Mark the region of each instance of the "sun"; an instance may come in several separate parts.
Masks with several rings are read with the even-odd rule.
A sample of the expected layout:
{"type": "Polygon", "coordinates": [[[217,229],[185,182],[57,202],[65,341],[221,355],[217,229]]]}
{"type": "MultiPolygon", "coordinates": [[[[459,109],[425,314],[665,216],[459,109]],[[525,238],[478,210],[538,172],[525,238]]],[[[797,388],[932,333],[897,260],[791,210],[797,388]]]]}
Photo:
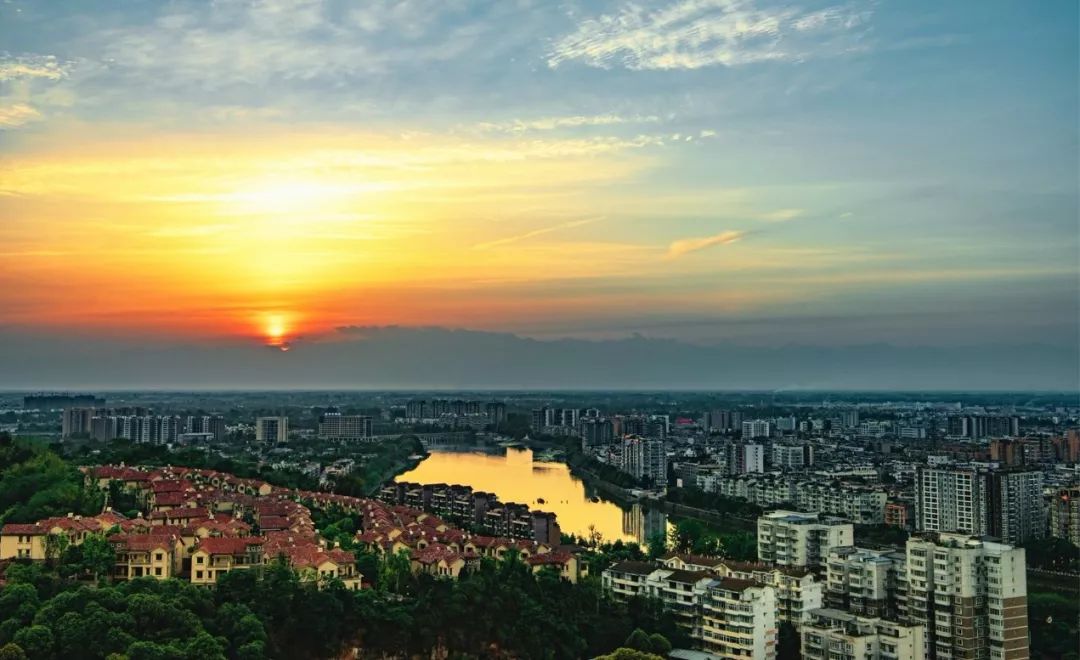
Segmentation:
{"type": "Polygon", "coordinates": [[[286,317],[281,314],[270,314],[265,317],[263,331],[267,345],[276,347],[284,351],[288,350],[289,346],[287,342],[288,334],[288,325],[286,317]]]}

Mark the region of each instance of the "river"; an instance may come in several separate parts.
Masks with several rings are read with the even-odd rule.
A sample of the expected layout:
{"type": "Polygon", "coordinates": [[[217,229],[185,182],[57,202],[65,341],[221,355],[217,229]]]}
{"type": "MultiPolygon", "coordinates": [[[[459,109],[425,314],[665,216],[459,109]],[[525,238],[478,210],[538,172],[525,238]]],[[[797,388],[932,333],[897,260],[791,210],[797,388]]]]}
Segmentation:
{"type": "Polygon", "coordinates": [[[530,508],[555,513],[562,531],[587,537],[593,529],[606,541],[622,540],[645,543],[652,535],[666,533],[668,527],[666,514],[657,509],[649,509],[637,503],[625,507],[604,499],[593,500],[594,494],[581,479],[572,475],[568,466],[560,462],[536,462],[530,449],[507,448],[505,452],[493,453],[478,451],[451,451],[435,449],[413,469],[399,476],[395,480],[428,484],[440,483],[468,485],[475,490],[494,493],[501,501],[527,504],[530,508]]]}

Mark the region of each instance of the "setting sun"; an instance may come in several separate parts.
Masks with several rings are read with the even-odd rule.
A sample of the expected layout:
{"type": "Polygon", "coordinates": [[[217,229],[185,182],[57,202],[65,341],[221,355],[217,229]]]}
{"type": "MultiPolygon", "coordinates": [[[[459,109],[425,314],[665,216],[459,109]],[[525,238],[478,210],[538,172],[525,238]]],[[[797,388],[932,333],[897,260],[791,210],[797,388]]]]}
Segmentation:
{"type": "Polygon", "coordinates": [[[284,316],[280,314],[272,314],[265,317],[264,330],[267,345],[277,347],[283,350],[288,350],[287,337],[288,328],[286,320],[284,316]]]}

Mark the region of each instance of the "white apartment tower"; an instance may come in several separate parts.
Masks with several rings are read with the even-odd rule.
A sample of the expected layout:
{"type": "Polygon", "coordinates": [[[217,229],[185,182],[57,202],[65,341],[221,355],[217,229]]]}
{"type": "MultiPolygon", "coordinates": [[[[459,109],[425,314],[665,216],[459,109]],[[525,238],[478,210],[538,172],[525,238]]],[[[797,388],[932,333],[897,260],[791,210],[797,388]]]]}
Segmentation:
{"type": "Polygon", "coordinates": [[[907,618],[909,623],[923,625],[926,630],[926,657],[935,660],[971,659],[1018,660],[1029,658],[1028,619],[1025,556],[1024,549],[965,535],[941,533],[910,538],[907,543],[907,618]]]}
{"type": "Polygon", "coordinates": [[[854,545],[853,524],[832,519],[822,519],[816,514],[777,510],[759,517],[757,522],[758,556],[761,561],[786,566],[814,567],[824,563],[831,548],[854,545]]]}
{"type": "Polygon", "coordinates": [[[917,529],[930,532],[955,532],[979,536],[989,534],[987,474],[971,469],[934,468],[920,467],[916,476],[916,507],[917,529]]]}

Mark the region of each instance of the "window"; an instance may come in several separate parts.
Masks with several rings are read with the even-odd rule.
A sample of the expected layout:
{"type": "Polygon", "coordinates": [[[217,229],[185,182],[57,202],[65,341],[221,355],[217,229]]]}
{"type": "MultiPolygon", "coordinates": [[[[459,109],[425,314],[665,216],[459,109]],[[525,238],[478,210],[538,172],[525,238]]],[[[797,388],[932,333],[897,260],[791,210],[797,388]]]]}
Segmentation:
{"type": "Polygon", "coordinates": [[[199,570],[200,571],[196,571],[195,575],[196,579],[203,579],[204,573],[203,571],[199,570]]]}
{"type": "Polygon", "coordinates": [[[162,568],[160,567],[156,567],[155,570],[155,575],[157,576],[161,576],[162,574],[162,568]]]}
{"type": "Polygon", "coordinates": [[[200,565],[204,563],[204,556],[200,555],[197,555],[195,559],[197,564],[201,564],[200,565]]]}
{"type": "Polygon", "coordinates": [[[162,561],[164,556],[161,552],[155,554],[155,561],[162,561]]]}

